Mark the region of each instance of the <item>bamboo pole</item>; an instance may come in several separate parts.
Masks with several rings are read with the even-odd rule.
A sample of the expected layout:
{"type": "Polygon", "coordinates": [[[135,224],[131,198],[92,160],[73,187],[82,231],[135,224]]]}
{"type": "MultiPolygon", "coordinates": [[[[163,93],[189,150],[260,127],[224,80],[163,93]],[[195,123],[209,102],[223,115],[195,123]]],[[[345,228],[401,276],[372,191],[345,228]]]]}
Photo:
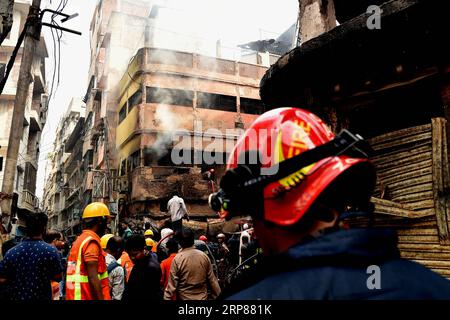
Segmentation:
{"type": "Polygon", "coordinates": [[[443,196],[448,187],[445,182],[448,182],[448,178],[444,178],[444,174],[448,174],[448,168],[444,169],[448,164],[447,157],[444,157],[444,153],[446,154],[448,150],[444,150],[445,146],[443,141],[447,139],[445,130],[446,130],[445,126],[446,120],[443,118],[432,118],[433,138],[433,195],[435,203],[435,207],[436,219],[439,233],[440,243],[444,245],[450,245],[450,237],[448,223],[447,202],[446,197],[443,196]]]}

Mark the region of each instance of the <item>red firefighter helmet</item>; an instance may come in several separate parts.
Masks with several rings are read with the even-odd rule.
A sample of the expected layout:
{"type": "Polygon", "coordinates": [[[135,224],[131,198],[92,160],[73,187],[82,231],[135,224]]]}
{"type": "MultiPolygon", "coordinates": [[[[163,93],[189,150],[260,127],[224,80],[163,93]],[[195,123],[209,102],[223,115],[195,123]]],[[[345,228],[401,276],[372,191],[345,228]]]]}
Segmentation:
{"type": "MultiPolygon", "coordinates": [[[[283,226],[293,225],[301,219],[321,193],[338,177],[349,169],[357,166],[362,169],[363,175],[357,174],[352,176],[360,176],[360,180],[355,181],[355,192],[369,200],[374,187],[376,177],[374,167],[367,158],[357,158],[342,154],[332,157],[327,157],[292,174],[282,179],[268,184],[263,188],[264,214],[264,220],[283,226]],[[281,194],[278,190],[284,190],[281,194]]],[[[266,112],[258,118],[238,141],[230,155],[227,165],[227,170],[237,168],[239,156],[245,151],[258,150],[260,154],[261,168],[268,168],[276,164],[324,144],[334,139],[334,135],[324,122],[311,112],[296,108],[279,108],[266,112]]],[[[223,219],[229,213],[225,211],[219,213],[223,219]]]]}
{"type": "Polygon", "coordinates": [[[205,235],[201,235],[199,238],[199,240],[206,242],[208,240],[206,236],[205,235]]]}

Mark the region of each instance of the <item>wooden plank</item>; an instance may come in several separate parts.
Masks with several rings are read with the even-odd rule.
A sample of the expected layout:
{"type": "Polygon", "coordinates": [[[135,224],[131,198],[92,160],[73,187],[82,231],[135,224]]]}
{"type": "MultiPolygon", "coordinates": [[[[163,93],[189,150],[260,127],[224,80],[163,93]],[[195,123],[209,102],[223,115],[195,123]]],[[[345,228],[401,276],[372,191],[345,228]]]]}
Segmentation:
{"type": "Polygon", "coordinates": [[[372,196],[371,201],[375,206],[375,212],[379,214],[383,214],[407,218],[419,218],[423,217],[429,213],[425,214],[411,210],[406,206],[402,204],[387,200],[373,197],[372,196]]]}
{"type": "Polygon", "coordinates": [[[438,235],[424,235],[426,236],[420,235],[406,235],[408,236],[403,235],[399,235],[398,238],[399,243],[410,244],[420,243],[427,244],[439,244],[439,239],[438,235]]]}
{"type": "Polygon", "coordinates": [[[372,156],[371,159],[377,167],[378,166],[388,163],[395,166],[396,162],[401,159],[426,152],[431,152],[432,150],[431,142],[427,141],[420,147],[416,148],[396,150],[393,152],[386,154],[382,154],[380,153],[375,156],[372,156]]]}
{"type": "Polygon", "coordinates": [[[433,191],[424,191],[426,192],[422,192],[411,194],[394,197],[393,198],[392,200],[398,202],[404,203],[408,203],[417,201],[421,201],[426,200],[433,199],[433,191]]]}
{"type": "MultiPolygon", "coordinates": [[[[428,221],[420,222],[415,223],[413,227],[408,222],[412,220],[406,220],[405,222],[405,219],[397,221],[393,220],[389,220],[384,217],[382,218],[384,219],[377,221],[373,222],[377,228],[387,228],[391,227],[396,229],[397,230],[402,229],[406,230],[423,228],[423,229],[436,228],[436,223],[432,221],[428,221]]],[[[358,221],[359,225],[363,223],[363,221],[358,221]]],[[[353,224],[351,225],[357,225],[357,223],[353,224]]]]}
{"type": "Polygon", "coordinates": [[[400,256],[406,259],[422,259],[427,260],[446,261],[450,261],[450,253],[442,253],[438,252],[438,253],[422,251],[408,251],[400,250],[400,256]]]}
{"type": "Polygon", "coordinates": [[[397,166],[386,167],[385,169],[377,169],[377,175],[382,178],[390,177],[415,170],[418,170],[430,167],[432,166],[431,152],[428,154],[422,154],[418,156],[414,159],[408,159],[414,161],[413,163],[406,161],[397,166]]]}
{"type": "Polygon", "coordinates": [[[412,229],[402,229],[397,231],[398,234],[401,235],[408,235],[412,234],[421,236],[424,235],[430,235],[437,236],[438,234],[438,233],[437,229],[414,229],[410,228],[412,229]]]}
{"type": "Polygon", "coordinates": [[[447,270],[435,268],[431,268],[431,270],[444,276],[448,278],[449,276],[450,278],[450,270],[447,270]]]}
{"type": "Polygon", "coordinates": [[[444,184],[449,180],[443,176],[448,173],[448,168],[447,170],[443,167],[448,165],[448,160],[444,153],[447,153],[444,142],[446,139],[445,122],[447,121],[443,118],[433,118],[432,121],[433,156],[433,193],[435,205],[435,211],[438,229],[439,233],[440,243],[444,245],[450,245],[450,237],[448,224],[447,201],[445,196],[443,196],[447,186],[444,184]]]}
{"type": "Polygon", "coordinates": [[[414,194],[427,191],[433,191],[433,184],[431,181],[428,183],[423,183],[419,185],[415,185],[411,187],[405,187],[401,189],[391,190],[390,191],[392,198],[393,199],[398,198],[396,197],[407,195],[414,194]]]}
{"type": "Polygon", "coordinates": [[[375,137],[372,138],[368,140],[371,145],[381,144],[391,140],[395,140],[400,138],[404,138],[405,136],[409,136],[419,134],[417,133],[431,132],[431,124],[426,124],[420,126],[412,127],[395,131],[388,133],[375,137]]]}
{"type": "Polygon", "coordinates": [[[441,268],[450,269],[450,261],[435,261],[417,259],[412,261],[422,264],[428,267],[434,267],[441,268]]]}
{"type": "Polygon", "coordinates": [[[420,166],[415,166],[412,164],[420,163],[424,161],[432,159],[432,153],[431,151],[429,152],[425,152],[408,157],[403,158],[396,161],[394,165],[391,163],[386,163],[378,165],[376,165],[377,172],[383,173],[386,171],[394,169],[401,169],[406,165],[411,165],[412,170],[413,169],[418,169],[422,167],[420,166]]]}
{"type": "Polygon", "coordinates": [[[446,253],[450,253],[450,247],[448,246],[443,245],[439,244],[414,244],[400,243],[402,244],[398,244],[398,248],[405,251],[424,251],[431,252],[446,253]]]}
{"type": "Polygon", "coordinates": [[[416,202],[406,204],[410,210],[417,210],[432,209],[433,213],[434,211],[434,200],[432,199],[428,200],[427,200],[416,202]]]}
{"type": "MultiPolygon", "coordinates": [[[[416,215],[420,215],[424,217],[428,216],[432,216],[434,217],[435,215],[434,208],[429,208],[430,209],[413,210],[418,214],[416,215]]],[[[408,205],[412,204],[414,203],[408,203],[408,205]]]]}
{"type": "Polygon", "coordinates": [[[375,145],[372,145],[372,147],[375,151],[379,151],[379,150],[392,148],[407,144],[413,144],[423,140],[430,140],[432,137],[432,133],[428,132],[420,134],[419,134],[395,140],[388,142],[375,145]]]}
{"type": "Polygon", "coordinates": [[[388,187],[390,191],[398,190],[399,189],[403,189],[409,186],[424,185],[432,184],[433,180],[433,178],[431,174],[426,175],[419,176],[419,175],[414,176],[410,176],[409,178],[393,183],[388,183],[384,182],[384,184],[388,187]]]}

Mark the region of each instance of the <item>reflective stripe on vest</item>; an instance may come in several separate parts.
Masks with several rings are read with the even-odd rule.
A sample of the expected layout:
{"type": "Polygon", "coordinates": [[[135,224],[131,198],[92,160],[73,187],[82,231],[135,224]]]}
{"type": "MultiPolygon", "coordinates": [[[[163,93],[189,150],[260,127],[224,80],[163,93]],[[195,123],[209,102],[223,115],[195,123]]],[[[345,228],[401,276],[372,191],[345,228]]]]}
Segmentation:
{"type": "MultiPolygon", "coordinates": [[[[74,275],[67,275],[66,281],[69,282],[73,282],[74,284],[74,300],[81,300],[81,283],[89,283],[88,276],[80,275],[80,271],[82,260],[81,258],[82,250],[85,244],[94,239],[90,236],[88,236],[81,244],[78,252],[76,266],[74,275]]],[[[108,278],[108,273],[106,270],[105,272],[99,275],[98,276],[99,280],[102,280],[108,278]]]]}

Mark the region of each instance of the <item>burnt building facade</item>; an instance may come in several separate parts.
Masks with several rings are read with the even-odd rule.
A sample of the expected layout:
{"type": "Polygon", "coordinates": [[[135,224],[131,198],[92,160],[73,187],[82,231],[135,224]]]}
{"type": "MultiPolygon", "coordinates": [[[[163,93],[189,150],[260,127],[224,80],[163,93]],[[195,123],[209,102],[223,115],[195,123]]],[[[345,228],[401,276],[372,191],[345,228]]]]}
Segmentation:
{"type": "Polygon", "coordinates": [[[118,178],[120,204],[119,208],[121,216],[140,215],[148,216],[156,220],[168,219],[166,204],[175,190],[184,198],[191,216],[196,220],[206,222],[208,218],[218,217],[207,205],[207,199],[210,193],[217,189],[217,183],[224,172],[229,150],[247,127],[265,110],[259,98],[259,82],[267,67],[184,52],[146,47],[140,49],[130,64],[120,83],[120,94],[117,107],[118,119],[116,141],[119,161],[118,178]],[[203,178],[206,171],[214,168],[215,172],[212,181],[203,178]]]}

